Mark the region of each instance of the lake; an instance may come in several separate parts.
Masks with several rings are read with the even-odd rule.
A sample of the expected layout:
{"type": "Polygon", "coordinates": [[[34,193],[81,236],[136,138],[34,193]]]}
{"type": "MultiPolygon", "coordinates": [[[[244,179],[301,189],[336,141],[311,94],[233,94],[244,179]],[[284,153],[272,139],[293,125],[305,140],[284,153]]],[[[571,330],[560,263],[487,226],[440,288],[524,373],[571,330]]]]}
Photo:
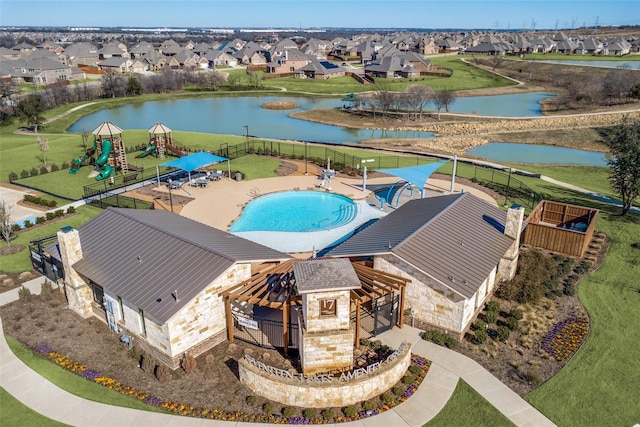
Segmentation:
{"type": "Polygon", "coordinates": [[[567,65],[589,66],[592,67],[619,68],[627,68],[636,70],[640,70],[640,60],[630,61],[625,61],[621,60],[617,61],[609,60],[594,61],[588,60],[584,61],[576,60],[543,60],[537,61],[534,62],[540,62],[553,63],[567,65]]]}
{"type": "MultiPolygon", "coordinates": [[[[235,135],[244,135],[248,132],[252,136],[267,138],[330,143],[356,143],[366,139],[389,138],[428,138],[434,135],[428,132],[408,131],[394,131],[375,129],[355,129],[310,122],[288,117],[293,112],[313,109],[338,108],[342,107],[342,100],[335,98],[293,97],[245,97],[223,97],[192,99],[181,99],[129,104],[118,108],[102,110],[85,116],[72,125],[68,130],[72,132],[92,131],[102,122],[112,122],[123,129],[148,129],[156,123],[163,123],[173,130],[235,135]],[[262,108],[262,104],[270,101],[286,101],[300,104],[299,108],[291,110],[270,110],[262,108]]],[[[555,95],[541,92],[506,95],[458,98],[449,110],[460,113],[530,117],[541,115],[539,101],[555,95]]]]}
{"type": "Polygon", "coordinates": [[[607,167],[607,162],[606,153],[559,147],[528,144],[509,143],[499,142],[493,142],[469,149],[465,154],[471,155],[493,161],[498,162],[532,164],[581,165],[607,167]]]}

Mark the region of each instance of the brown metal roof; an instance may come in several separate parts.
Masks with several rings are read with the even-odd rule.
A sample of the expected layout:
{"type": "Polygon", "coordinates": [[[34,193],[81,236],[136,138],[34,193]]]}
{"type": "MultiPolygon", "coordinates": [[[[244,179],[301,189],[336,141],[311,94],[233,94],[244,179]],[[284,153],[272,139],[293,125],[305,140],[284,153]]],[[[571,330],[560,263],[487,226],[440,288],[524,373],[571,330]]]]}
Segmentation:
{"type": "Polygon", "coordinates": [[[323,291],[353,289],[357,289],[361,287],[358,276],[352,267],[349,259],[312,259],[310,260],[295,262],[293,266],[298,292],[300,294],[323,291]]]}
{"type": "Polygon", "coordinates": [[[398,209],[348,240],[330,252],[329,256],[359,256],[392,254],[417,268],[440,282],[450,289],[466,298],[471,298],[498,263],[514,240],[503,233],[507,213],[469,193],[463,193],[409,201],[398,209]]]}
{"type": "Polygon", "coordinates": [[[123,209],[110,208],[79,228],[83,259],[73,265],[76,271],[145,312],[150,318],[162,323],[168,320],[223,272],[237,262],[251,262],[274,261],[289,259],[288,255],[166,211],[123,209]]]}

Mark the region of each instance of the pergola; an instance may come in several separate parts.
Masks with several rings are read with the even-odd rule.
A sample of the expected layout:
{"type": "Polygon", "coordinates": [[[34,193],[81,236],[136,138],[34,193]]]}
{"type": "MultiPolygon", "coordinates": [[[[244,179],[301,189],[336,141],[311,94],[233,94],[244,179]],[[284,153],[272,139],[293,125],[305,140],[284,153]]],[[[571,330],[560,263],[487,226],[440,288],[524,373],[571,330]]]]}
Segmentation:
{"type": "MultiPolygon", "coordinates": [[[[306,261],[297,259],[293,259],[277,264],[265,264],[248,279],[237,285],[221,293],[225,300],[228,338],[230,342],[234,342],[234,329],[231,302],[236,301],[274,309],[282,310],[284,353],[288,354],[289,331],[288,330],[290,310],[291,305],[301,305],[302,298],[297,294],[296,281],[294,273],[294,263],[306,261]]],[[[395,292],[400,293],[398,326],[402,328],[405,287],[411,280],[366,266],[363,261],[355,260],[351,264],[360,281],[361,287],[350,291],[351,311],[355,309],[356,320],[355,343],[360,341],[360,328],[361,306],[376,299],[395,292]]]]}

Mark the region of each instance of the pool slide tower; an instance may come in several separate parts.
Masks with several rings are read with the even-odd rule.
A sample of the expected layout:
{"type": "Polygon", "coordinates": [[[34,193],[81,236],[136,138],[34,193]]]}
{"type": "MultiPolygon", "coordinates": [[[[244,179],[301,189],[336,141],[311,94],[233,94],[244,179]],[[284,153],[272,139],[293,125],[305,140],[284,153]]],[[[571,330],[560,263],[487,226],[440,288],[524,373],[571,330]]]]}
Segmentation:
{"type": "Polygon", "coordinates": [[[72,166],[69,171],[72,174],[76,174],[85,161],[94,164],[94,169],[88,176],[89,178],[94,177],[96,181],[102,181],[112,176],[117,170],[121,170],[125,174],[128,170],[128,165],[126,159],[126,154],[122,137],[122,129],[110,122],[104,122],[97,127],[92,133],[94,136],[94,143],[92,148],[88,150],[84,155],[74,160],[72,166]],[[95,154],[97,156],[93,162],[91,160],[95,154]]]}

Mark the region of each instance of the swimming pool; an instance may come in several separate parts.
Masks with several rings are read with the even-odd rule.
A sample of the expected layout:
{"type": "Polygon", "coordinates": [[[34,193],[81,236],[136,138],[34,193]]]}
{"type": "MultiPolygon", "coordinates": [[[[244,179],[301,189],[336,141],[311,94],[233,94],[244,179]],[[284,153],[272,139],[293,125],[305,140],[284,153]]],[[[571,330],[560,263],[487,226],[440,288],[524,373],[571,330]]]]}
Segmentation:
{"type": "Polygon", "coordinates": [[[240,218],[230,227],[230,232],[238,236],[283,252],[296,253],[318,251],[335,243],[369,221],[380,218],[386,214],[382,211],[373,207],[363,200],[355,201],[339,194],[316,191],[289,191],[263,196],[249,203],[240,218]]]}
{"type": "Polygon", "coordinates": [[[357,206],[350,198],[337,194],[314,191],[291,191],[265,195],[249,203],[243,212],[241,218],[230,227],[230,232],[265,231],[308,232],[332,229],[345,225],[352,221],[357,215],[357,206]]]}

